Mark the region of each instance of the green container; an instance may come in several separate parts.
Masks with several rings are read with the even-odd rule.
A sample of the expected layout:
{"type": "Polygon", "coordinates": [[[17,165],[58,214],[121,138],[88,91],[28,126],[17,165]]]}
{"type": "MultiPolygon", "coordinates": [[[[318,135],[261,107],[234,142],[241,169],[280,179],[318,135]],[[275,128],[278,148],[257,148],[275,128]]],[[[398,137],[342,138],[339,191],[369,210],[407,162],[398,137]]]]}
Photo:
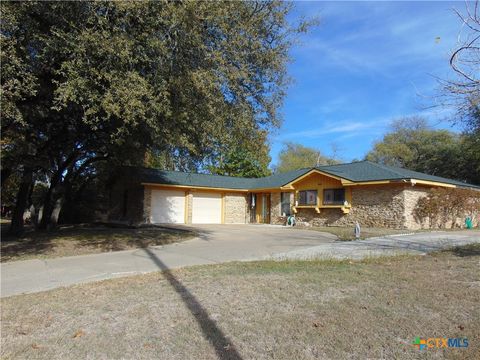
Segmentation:
{"type": "Polygon", "coordinates": [[[472,229],[473,227],[473,223],[471,218],[469,217],[468,216],[465,220],[465,224],[467,229],[472,229]]]}

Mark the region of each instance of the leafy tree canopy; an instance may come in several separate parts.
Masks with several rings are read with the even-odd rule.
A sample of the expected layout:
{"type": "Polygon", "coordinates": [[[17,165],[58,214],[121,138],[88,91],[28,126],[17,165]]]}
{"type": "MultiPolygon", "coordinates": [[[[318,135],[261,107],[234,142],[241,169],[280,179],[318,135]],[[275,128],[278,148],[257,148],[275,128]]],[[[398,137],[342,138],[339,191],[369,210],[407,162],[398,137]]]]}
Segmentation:
{"type": "Polygon", "coordinates": [[[208,172],[219,175],[236,176],[256,178],[270,175],[271,171],[268,167],[271,160],[269,153],[270,148],[266,139],[267,133],[264,131],[257,131],[232,140],[232,142],[225,147],[221,148],[210,160],[210,164],[206,168],[208,172]]]}
{"type": "Polygon", "coordinates": [[[478,184],[480,180],[479,168],[480,164],[479,157],[475,150],[478,146],[472,135],[462,135],[446,130],[436,130],[431,128],[425,119],[416,117],[398,119],[392,123],[390,131],[384,135],[383,139],[375,144],[373,149],[366,156],[367,160],[388,165],[407,168],[416,171],[478,184]]]}
{"type": "Polygon", "coordinates": [[[330,165],[339,163],[336,159],[322,155],[320,151],[314,148],[308,147],[297,143],[287,142],[284,146],[279,155],[279,162],[275,169],[275,172],[280,173],[307,167],[313,167],[321,165],[330,165]]]}

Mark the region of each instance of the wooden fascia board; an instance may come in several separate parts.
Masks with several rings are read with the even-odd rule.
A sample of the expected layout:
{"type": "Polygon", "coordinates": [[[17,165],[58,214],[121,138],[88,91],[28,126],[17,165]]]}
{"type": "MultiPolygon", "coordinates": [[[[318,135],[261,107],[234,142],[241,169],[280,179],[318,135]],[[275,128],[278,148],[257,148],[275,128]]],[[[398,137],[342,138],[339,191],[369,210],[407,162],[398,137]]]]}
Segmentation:
{"type": "Polygon", "coordinates": [[[432,181],[420,180],[414,179],[410,179],[410,183],[411,183],[413,187],[415,184],[426,185],[444,187],[451,188],[455,188],[458,186],[451,184],[445,183],[432,181]]]}
{"type": "Polygon", "coordinates": [[[288,183],[278,188],[238,189],[214,187],[193,186],[168,184],[148,183],[141,183],[142,186],[146,186],[162,188],[194,189],[203,190],[219,191],[242,192],[288,191],[294,191],[295,189],[292,184],[301,180],[313,173],[318,173],[341,181],[342,185],[346,187],[352,186],[371,185],[394,184],[408,183],[413,185],[417,184],[422,185],[443,187],[452,188],[457,188],[458,186],[451,184],[439,182],[414,179],[390,180],[367,181],[361,182],[354,182],[341,178],[313,169],[307,173],[288,183]]]}
{"type": "Polygon", "coordinates": [[[247,191],[254,193],[257,192],[269,192],[267,191],[275,192],[283,190],[283,187],[279,188],[254,188],[247,191]]]}
{"type": "Polygon", "coordinates": [[[340,180],[343,186],[350,186],[355,184],[355,183],[349,180],[343,179],[340,180]]]}
{"type": "Polygon", "coordinates": [[[422,180],[414,179],[402,179],[398,180],[387,180],[371,181],[357,182],[343,183],[344,186],[372,185],[393,184],[410,184],[413,186],[417,184],[422,185],[438,186],[441,187],[455,188],[458,186],[451,184],[438,182],[422,180]]]}
{"type": "Polygon", "coordinates": [[[233,189],[229,188],[207,187],[198,186],[178,185],[167,184],[147,183],[141,183],[142,186],[147,186],[163,188],[170,188],[189,189],[210,190],[217,191],[221,191],[242,192],[247,192],[251,190],[246,189],[233,189]]]}
{"type": "Polygon", "coordinates": [[[341,183],[345,186],[349,186],[366,185],[375,185],[384,184],[388,184],[396,182],[397,181],[383,180],[381,181],[371,181],[359,182],[355,182],[341,183]]]}

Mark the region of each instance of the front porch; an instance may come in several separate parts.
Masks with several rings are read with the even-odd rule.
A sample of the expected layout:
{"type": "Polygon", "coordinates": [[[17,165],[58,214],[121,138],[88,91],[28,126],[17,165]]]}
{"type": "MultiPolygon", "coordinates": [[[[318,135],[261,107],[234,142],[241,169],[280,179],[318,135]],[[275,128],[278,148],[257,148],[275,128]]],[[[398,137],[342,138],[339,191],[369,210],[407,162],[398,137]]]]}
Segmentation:
{"type": "Polygon", "coordinates": [[[350,187],[344,185],[341,180],[324,174],[319,172],[314,172],[297,179],[277,190],[273,190],[268,192],[249,193],[250,223],[259,223],[285,224],[288,216],[293,215],[304,217],[308,222],[317,217],[321,218],[336,219],[340,218],[349,213],[352,207],[352,192],[350,187]]]}

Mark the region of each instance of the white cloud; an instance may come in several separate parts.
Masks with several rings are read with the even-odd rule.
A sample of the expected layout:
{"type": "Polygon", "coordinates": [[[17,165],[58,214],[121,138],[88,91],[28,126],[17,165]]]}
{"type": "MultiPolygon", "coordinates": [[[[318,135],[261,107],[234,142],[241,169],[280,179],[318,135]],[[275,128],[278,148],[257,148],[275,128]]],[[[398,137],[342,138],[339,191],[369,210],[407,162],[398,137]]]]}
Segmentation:
{"type": "Polygon", "coordinates": [[[326,135],[337,134],[358,134],[372,128],[385,125],[384,120],[378,121],[379,120],[367,122],[363,121],[353,121],[337,123],[325,121],[326,125],[319,127],[281,134],[275,138],[278,140],[285,140],[302,139],[306,138],[311,139],[320,138],[326,135]]]}
{"type": "Polygon", "coordinates": [[[321,14],[323,21],[318,28],[309,35],[302,45],[294,51],[302,56],[314,58],[312,65],[337,67],[354,74],[367,72],[387,77],[393,77],[401,75],[397,72],[407,64],[411,64],[411,71],[433,72],[444,64],[451,49],[456,43],[456,31],[452,32],[452,28],[457,22],[447,4],[443,7],[433,7],[430,16],[417,17],[414,7],[408,8],[404,7],[397,11],[396,4],[367,5],[362,3],[348,6],[331,3],[325,3],[325,7],[321,14]],[[339,23],[345,24],[339,31],[339,23]]]}
{"type": "Polygon", "coordinates": [[[392,120],[400,118],[416,116],[423,117],[430,121],[431,125],[435,127],[443,125],[449,125],[448,118],[452,113],[453,109],[439,108],[419,110],[418,112],[403,114],[395,114],[368,120],[359,120],[335,121],[328,120],[322,121],[323,125],[291,132],[284,132],[274,136],[272,140],[276,142],[286,141],[290,140],[295,141],[301,141],[303,139],[319,139],[326,136],[337,134],[341,134],[340,137],[335,137],[335,139],[345,139],[357,136],[362,136],[366,134],[370,135],[379,135],[384,134],[392,120]]]}

